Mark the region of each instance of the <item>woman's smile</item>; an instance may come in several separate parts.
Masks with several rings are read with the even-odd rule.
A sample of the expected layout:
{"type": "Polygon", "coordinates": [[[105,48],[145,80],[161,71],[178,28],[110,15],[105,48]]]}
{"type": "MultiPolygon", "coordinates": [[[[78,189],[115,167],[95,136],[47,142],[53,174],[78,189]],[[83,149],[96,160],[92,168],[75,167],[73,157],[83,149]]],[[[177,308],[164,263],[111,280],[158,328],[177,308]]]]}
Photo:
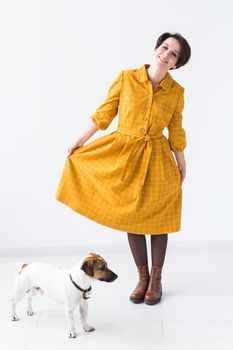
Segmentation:
{"type": "Polygon", "coordinates": [[[158,56],[160,60],[164,63],[168,63],[166,60],[161,57],[159,56],[161,55],[158,56]]]}

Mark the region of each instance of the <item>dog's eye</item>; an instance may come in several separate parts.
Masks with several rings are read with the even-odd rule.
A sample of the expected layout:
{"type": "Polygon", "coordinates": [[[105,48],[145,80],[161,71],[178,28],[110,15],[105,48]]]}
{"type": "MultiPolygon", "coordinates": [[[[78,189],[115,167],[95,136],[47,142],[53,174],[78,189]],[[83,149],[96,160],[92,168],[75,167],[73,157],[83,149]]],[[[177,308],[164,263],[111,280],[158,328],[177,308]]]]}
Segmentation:
{"type": "Polygon", "coordinates": [[[101,266],[100,269],[102,271],[106,270],[105,269],[105,266],[101,266]]]}

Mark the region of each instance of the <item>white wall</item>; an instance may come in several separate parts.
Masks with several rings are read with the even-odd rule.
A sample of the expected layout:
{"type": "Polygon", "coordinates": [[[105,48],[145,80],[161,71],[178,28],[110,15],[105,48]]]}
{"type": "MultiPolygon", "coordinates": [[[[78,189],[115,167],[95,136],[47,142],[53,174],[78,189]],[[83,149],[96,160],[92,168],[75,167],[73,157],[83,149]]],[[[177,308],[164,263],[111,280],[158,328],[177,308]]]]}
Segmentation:
{"type": "MultiPolygon", "coordinates": [[[[61,246],[95,243],[111,245],[126,242],[126,233],[102,226],[74,212],[56,200],[54,196],[65,160],[67,148],[83,131],[89,122],[89,117],[106,96],[107,89],[120,70],[138,67],[145,63],[150,63],[156,38],[164,31],[179,32],[187,38],[192,47],[192,58],[188,65],[170,74],[186,88],[186,103],[184,113],[184,126],[186,130],[188,145],[186,149],[187,177],[183,185],[183,205],[182,232],[168,236],[172,241],[227,240],[232,239],[231,229],[232,173],[232,87],[232,2],[227,0],[193,1],[179,0],[173,1],[137,0],[87,0],[83,1],[73,0],[9,0],[0,2],[0,112],[1,120],[0,143],[1,161],[0,202],[1,218],[0,222],[1,248],[9,248],[61,246]]],[[[116,118],[109,128],[94,135],[90,141],[116,129],[118,123],[116,118]]]]}

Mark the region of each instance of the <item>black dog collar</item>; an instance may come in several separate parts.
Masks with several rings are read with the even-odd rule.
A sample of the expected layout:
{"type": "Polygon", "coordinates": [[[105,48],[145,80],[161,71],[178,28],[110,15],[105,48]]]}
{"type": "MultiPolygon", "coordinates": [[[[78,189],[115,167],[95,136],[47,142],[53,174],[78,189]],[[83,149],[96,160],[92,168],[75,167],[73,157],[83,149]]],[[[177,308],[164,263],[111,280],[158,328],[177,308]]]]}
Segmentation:
{"type": "Polygon", "coordinates": [[[83,299],[88,299],[91,298],[86,295],[91,291],[91,288],[92,290],[91,286],[87,289],[83,289],[74,282],[72,278],[71,274],[69,274],[70,278],[71,281],[76,288],[82,292],[84,293],[82,295],[83,299]]]}

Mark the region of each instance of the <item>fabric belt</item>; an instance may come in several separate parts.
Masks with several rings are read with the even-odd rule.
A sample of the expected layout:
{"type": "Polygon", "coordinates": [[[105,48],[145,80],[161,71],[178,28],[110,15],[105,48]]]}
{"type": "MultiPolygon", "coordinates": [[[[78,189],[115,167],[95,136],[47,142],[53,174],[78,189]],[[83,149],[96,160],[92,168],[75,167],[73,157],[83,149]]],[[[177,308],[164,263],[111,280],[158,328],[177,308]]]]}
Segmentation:
{"type": "Polygon", "coordinates": [[[118,131],[122,134],[127,135],[135,139],[131,148],[128,156],[126,159],[121,176],[121,181],[125,181],[127,173],[130,167],[130,163],[133,158],[137,156],[138,157],[142,156],[142,165],[140,171],[140,178],[141,176],[140,182],[141,186],[143,186],[145,181],[148,169],[152,151],[152,143],[151,139],[158,138],[160,138],[164,136],[162,132],[159,133],[155,135],[151,135],[147,134],[142,136],[136,136],[124,133],[118,131]]]}

